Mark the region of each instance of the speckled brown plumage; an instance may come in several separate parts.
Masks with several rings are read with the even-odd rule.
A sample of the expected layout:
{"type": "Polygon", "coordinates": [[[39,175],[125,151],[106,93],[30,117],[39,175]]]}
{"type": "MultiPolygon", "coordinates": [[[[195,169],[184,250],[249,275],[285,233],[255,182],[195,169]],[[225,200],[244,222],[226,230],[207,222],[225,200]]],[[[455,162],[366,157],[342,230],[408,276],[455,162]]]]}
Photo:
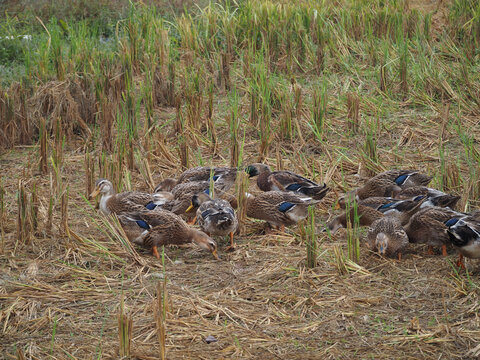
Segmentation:
{"type": "Polygon", "coordinates": [[[138,213],[124,214],[118,217],[124,228],[134,227],[136,226],[142,229],[141,235],[132,240],[134,242],[148,248],[152,248],[153,253],[157,256],[158,252],[156,248],[163,245],[180,245],[193,242],[202,248],[211,251],[216,257],[216,243],[206,234],[198,230],[188,226],[179,216],[164,210],[158,210],[145,213],[138,213]]]}
{"type": "Polygon", "coordinates": [[[370,207],[359,204],[356,209],[352,207],[348,212],[345,212],[334,219],[327,225],[328,229],[331,233],[335,233],[339,228],[347,228],[347,222],[348,220],[353,227],[355,215],[357,215],[360,226],[369,226],[376,220],[383,217],[383,213],[380,212],[370,207]]]}
{"type": "Polygon", "coordinates": [[[449,243],[448,235],[446,232],[447,228],[444,222],[455,217],[463,217],[464,214],[445,208],[433,207],[429,207],[420,210],[416,214],[412,216],[408,223],[404,227],[409,239],[410,243],[419,243],[426,244],[430,246],[442,246],[449,243]]]}
{"type": "Polygon", "coordinates": [[[116,193],[111,182],[105,179],[100,179],[96,181],[96,186],[94,192],[88,197],[93,198],[100,194],[102,194],[99,207],[102,212],[107,215],[111,213],[119,214],[127,212],[144,211],[148,210],[145,206],[151,203],[154,203],[161,200],[153,195],[148,193],[129,191],[120,193],[116,193]]]}
{"type": "Polygon", "coordinates": [[[271,225],[279,227],[293,225],[299,221],[306,218],[308,214],[308,206],[319,202],[310,198],[302,198],[292,193],[279,191],[269,191],[254,195],[248,194],[247,201],[247,216],[265,221],[271,225]]]}
{"type": "Polygon", "coordinates": [[[407,235],[398,219],[390,216],[384,216],[374,221],[371,225],[367,234],[367,245],[371,250],[376,251],[383,256],[392,257],[398,256],[400,258],[402,253],[409,243],[407,235]]]}
{"type": "Polygon", "coordinates": [[[297,194],[297,195],[310,197],[316,200],[321,200],[327,193],[329,189],[325,186],[327,184],[319,185],[312,181],[292,172],[283,170],[271,172],[270,168],[267,165],[258,163],[247,166],[246,170],[250,177],[257,176],[257,185],[261,191],[288,191],[297,194]]]}
{"type": "Polygon", "coordinates": [[[425,186],[429,184],[433,177],[425,174],[420,173],[418,170],[389,170],[378,174],[369,180],[385,179],[393,182],[401,176],[405,176],[407,178],[401,183],[396,184],[404,188],[415,186],[425,186]]]}
{"type": "Polygon", "coordinates": [[[426,199],[422,205],[422,207],[431,207],[435,206],[442,207],[448,207],[454,210],[456,205],[460,199],[460,196],[455,195],[447,194],[441,191],[423,186],[414,186],[403,189],[396,196],[397,198],[402,199],[407,199],[419,196],[425,196],[426,199]]]}

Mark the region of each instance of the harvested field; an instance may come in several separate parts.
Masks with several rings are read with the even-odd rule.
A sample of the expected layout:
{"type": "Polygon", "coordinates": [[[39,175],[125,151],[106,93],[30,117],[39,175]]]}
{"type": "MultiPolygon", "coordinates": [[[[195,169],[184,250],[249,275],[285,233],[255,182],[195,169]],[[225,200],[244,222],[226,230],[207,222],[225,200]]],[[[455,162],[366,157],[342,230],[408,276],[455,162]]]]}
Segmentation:
{"type": "MultiPolygon", "coordinates": [[[[21,65],[24,75],[0,88],[0,359],[162,359],[161,330],[165,330],[165,359],[478,359],[480,355],[480,263],[468,260],[466,271],[455,267],[456,251],[451,248],[448,256],[428,255],[425,246],[411,244],[401,261],[383,258],[362,246],[358,263],[348,258],[345,228],[333,235],[322,232],[325,224],[340,212],[334,208],[338,198],[374,174],[391,168],[418,169],[434,177],[431,186],[462,196],[458,209],[464,211],[478,209],[480,196],[479,115],[480,74],[478,70],[478,5],[468,1],[442,2],[440,8],[395,2],[361,2],[346,0],[328,6],[320,1],[306,1],[297,6],[268,1],[244,1],[238,9],[224,4],[196,9],[167,21],[151,6],[136,4],[123,18],[111,43],[100,45],[96,36],[77,23],[44,22],[31,54],[21,65]],[[226,253],[227,240],[218,239],[220,262],[195,246],[164,248],[164,261],[155,259],[148,250],[128,244],[114,219],[106,219],[86,200],[96,178],[107,177],[120,189],[150,191],[164,178],[177,175],[186,167],[209,165],[241,167],[259,161],[300,174],[332,188],[315,210],[315,231],[318,248],[317,267],[307,268],[304,224],[288,228],[286,233],[264,234],[264,223],[248,218],[243,234],[236,234],[237,250],[226,253]],[[444,31],[428,26],[439,10],[444,31]]],[[[259,191],[252,178],[249,191],[259,191]]]]}

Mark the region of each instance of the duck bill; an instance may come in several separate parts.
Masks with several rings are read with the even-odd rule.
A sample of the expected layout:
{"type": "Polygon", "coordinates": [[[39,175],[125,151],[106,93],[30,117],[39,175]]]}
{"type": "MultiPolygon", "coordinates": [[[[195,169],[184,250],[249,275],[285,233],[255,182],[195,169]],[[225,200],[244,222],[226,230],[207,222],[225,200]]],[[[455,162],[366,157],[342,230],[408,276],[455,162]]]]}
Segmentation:
{"type": "Polygon", "coordinates": [[[217,253],[217,249],[215,249],[212,251],[212,255],[213,255],[215,259],[220,260],[220,258],[219,258],[217,253]]]}
{"type": "Polygon", "coordinates": [[[101,189],[97,188],[89,195],[89,199],[92,199],[98,196],[100,192],[100,190],[101,189]]]}
{"type": "Polygon", "coordinates": [[[190,212],[193,208],[194,207],[193,204],[189,204],[191,205],[186,209],[185,213],[186,213],[190,212]]]}

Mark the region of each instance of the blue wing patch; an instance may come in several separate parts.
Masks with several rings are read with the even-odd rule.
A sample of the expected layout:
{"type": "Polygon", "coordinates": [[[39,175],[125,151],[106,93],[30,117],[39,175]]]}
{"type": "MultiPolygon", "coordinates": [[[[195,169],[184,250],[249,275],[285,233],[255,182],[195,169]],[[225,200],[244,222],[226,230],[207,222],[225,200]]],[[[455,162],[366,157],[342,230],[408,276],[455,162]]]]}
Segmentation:
{"type": "Polygon", "coordinates": [[[448,227],[454,226],[459,220],[459,218],[454,218],[450,219],[444,222],[444,224],[448,227]]]}
{"type": "Polygon", "coordinates": [[[412,200],[416,202],[417,202],[421,200],[427,196],[424,195],[420,195],[416,197],[412,200]]]}
{"type": "Polygon", "coordinates": [[[396,204],[396,202],[392,202],[387,204],[382,205],[378,208],[379,209],[377,210],[386,209],[396,204]]]}
{"type": "Polygon", "coordinates": [[[213,181],[217,181],[220,177],[219,175],[215,175],[212,177],[213,181]]]}
{"type": "Polygon", "coordinates": [[[278,210],[283,213],[287,212],[289,210],[295,206],[295,204],[288,202],[284,202],[279,205],[278,210]]]}
{"type": "Polygon", "coordinates": [[[149,202],[149,203],[144,206],[149,210],[152,210],[156,208],[158,206],[152,202],[149,202]]]}
{"type": "Polygon", "coordinates": [[[137,225],[142,228],[147,230],[151,228],[150,227],[147,222],[146,222],[143,220],[136,220],[137,225]]]}
{"type": "Polygon", "coordinates": [[[286,188],[286,190],[291,191],[295,191],[299,190],[302,186],[303,185],[296,183],[295,183],[288,185],[286,188]]]}
{"type": "Polygon", "coordinates": [[[201,217],[204,219],[208,217],[209,215],[210,217],[210,209],[209,209],[207,210],[206,210],[201,213],[201,217]]]}
{"type": "Polygon", "coordinates": [[[406,175],[401,175],[397,177],[394,181],[396,184],[400,186],[401,185],[405,182],[410,175],[411,174],[404,174],[406,175]]]}
{"type": "Polygon", "coordinates": [[[210,193],[210,191],[208,187],[207,189],[203,191],[205,194],[209,195],[210,193]]]}

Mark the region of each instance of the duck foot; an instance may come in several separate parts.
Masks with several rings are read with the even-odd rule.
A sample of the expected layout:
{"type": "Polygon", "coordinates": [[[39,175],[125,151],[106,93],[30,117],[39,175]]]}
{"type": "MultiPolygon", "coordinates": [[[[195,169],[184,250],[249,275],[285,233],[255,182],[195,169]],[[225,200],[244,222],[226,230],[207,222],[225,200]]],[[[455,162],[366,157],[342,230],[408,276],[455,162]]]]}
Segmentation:
{"type": "Polygon", "coordinates": [[[402,254],[400,251],[397,255],[398,260],[402,260],[402,254]]]}
{"type": "Polygon", "coordinates": [[[442,250],[442,254],[445,258],[447,255],[447,249],[446,244],[443,244],[441,248],[442,250]]]}
{"type": "Polygon", "coordinates": [[[196,221],[197,217],[195,216],[194,218],[188,221],[187,220],[187,224],[192,225],[194,225],[196,221]]]}
{"type": "Polygon", "coordinates": [[[461,254],[459,254],[459,257],[456,263],[456,265],[460,268],[464,270],[466,269],[463,259],[463,255],[461,254]]]}
{"type": "Polygon", "coordinates": [[[158,259],[160,259],[160,256],[158,252],[157,246],[153,245],[155,246],[152,246],[152,254],[158,259]]]}
{"type": "Polygon", "coordinates": [[[429,245],[428,248],[427,254],[430,255],[434,255],[434,253],[433,246],[429,245]]]}
{"type": "Polygon", "coordinates": [[[234,241],[234,233],[232,232],[231,231],[229,235],[230,239],[230,247],[229,245],[226,249],[227,252],[231,252],[236,250],[236,247],[234,241]]]}

